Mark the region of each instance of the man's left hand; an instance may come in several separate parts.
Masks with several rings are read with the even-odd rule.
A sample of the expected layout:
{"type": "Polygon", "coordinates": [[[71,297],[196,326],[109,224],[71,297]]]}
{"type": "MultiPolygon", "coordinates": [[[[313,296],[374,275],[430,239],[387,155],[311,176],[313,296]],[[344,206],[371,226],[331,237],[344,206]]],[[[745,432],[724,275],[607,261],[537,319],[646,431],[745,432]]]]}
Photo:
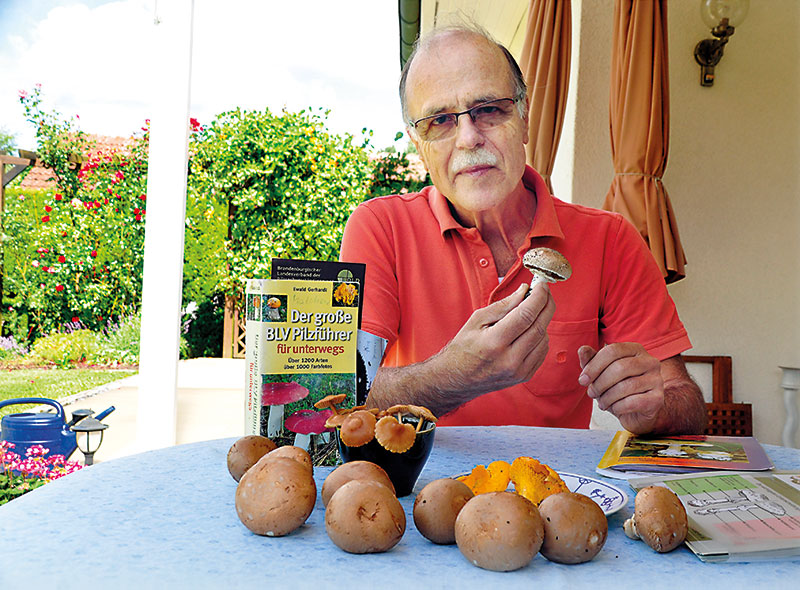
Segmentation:
{"type": "Polygon", "coordinates": [[[665,390],[660,361],[651,355],[639,343],[616,343],[605,346],[597,352],[591,346],[582,346],[578,351],[582,371],[578,382],[587,388],[587,395],[597,400],[600,409],[609,411],[617,417],[625,429],[635,434],[649,433],[655,429],[665,403],[665,390]]]}

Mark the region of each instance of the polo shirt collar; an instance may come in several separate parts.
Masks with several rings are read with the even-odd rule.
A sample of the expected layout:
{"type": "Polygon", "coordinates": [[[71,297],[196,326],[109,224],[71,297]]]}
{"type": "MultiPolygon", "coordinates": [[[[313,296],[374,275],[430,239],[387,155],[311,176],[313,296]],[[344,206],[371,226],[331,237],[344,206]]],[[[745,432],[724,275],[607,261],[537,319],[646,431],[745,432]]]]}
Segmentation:
{"type": "MultiPolygon", "coordinates": [[[[529,238],[544,237],[564,238],[564,235],[557,218],[553,198],[541,176],[531,167],[526,165],[522,180],[524,185],[536,195],[536,211],[533,225],[528,235],[529,238]]],[[[462,230],[466,229],[454,218],[451,212],[449,202],[446,198],[434,185],[426,189],[430,191],[429,201],[432,212],[440,227],[443,236],[448,230],[462,230]]]]}

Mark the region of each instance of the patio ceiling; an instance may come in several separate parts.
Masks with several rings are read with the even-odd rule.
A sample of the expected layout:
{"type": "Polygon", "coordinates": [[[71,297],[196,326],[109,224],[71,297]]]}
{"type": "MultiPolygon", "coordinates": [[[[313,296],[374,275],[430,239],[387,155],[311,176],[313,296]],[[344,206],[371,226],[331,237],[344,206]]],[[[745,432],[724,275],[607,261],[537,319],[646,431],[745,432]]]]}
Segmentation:
{"type": "Polygon", "coordinates": [[[478,23],[483,27],[498,41],[507,47],[518,60],[524,39],[529,0],[505,0],[501,3],[494,0],[399,0],[400,50],[401,67],[410,53],[415,39],[421,30],[423,34],[438,25],[452,23],[454,18],[478,23]]]}

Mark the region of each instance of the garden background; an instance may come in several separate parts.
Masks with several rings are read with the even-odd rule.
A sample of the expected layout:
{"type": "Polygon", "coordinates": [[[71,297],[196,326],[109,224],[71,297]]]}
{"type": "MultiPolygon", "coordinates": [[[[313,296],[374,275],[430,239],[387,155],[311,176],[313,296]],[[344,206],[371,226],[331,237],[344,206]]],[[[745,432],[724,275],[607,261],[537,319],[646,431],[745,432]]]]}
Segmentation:
{"type": "MultiPolygon", "coordinates": [[[[80,128],[79,121],[42,108],[42,87],[20,92],[21,113],[35,127],[39,160],[51,173],[53,189],[21,189],[24,173],[7,186],[3,215],[2,338],[0,342],[0,366],[7,370],[26,368],[41,373],[31,380],[26,373],[15,386],[3,388],[1,398],[37,395],[55,398],[35,385],[43,370],[75,368],[137,369],[142,282],[149,132],[147,120],[120,148],[102,147],[80,128]]],[[[371,132],[365,128],[360,137],[334,134],[325,126],[329,112],[322,109],[277,112],[236,109],[219,114],[209,122],[187,121],[190,131],[183,284],[182,358],[221,356],[224,299],[241,295],[244,278],[268,278],[271,257],[336,260],[346,219],[359,202],[376,196],[419,189],[427,181],[410,162],[416,155],[371,146],[371,132]]],[[[15,152],[14,137],[0,133],[0,150],[15,152]]],[[[59,383],[70,381],[62,372],[59,383]]],[[[106,379],[120,377],[112,371],[106,379]]]]}

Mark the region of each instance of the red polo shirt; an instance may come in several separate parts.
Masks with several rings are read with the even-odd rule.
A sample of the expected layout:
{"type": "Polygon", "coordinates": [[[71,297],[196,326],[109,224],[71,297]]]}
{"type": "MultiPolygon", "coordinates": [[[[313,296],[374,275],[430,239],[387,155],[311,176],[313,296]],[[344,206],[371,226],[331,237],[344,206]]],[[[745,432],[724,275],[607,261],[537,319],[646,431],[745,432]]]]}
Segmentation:
{"type": "Polygon", "coordinates": [[[585,344],[598,348],[607,342],[639,342],[654,356],[662,360],[692,347],[661,275],[640,234],[620,215],[561,201],[550,195],[541,177],[529,166],[523,177],[524,185],[535,193],[537,202],[533,225],[518,252],[518,259],[500,284],[491,252],[476,228],[464,228],[453,218],[446,198],[432,186],[418,193],[380,197],[364,202],[352,214],[346,226],[341,249],[342,261],[366,263],[362,329],[389,341],[383,364],[387,366],[403,366],[428,359],[452,339],[474,310],[511,294],[523,282],[531,282],[531,274],[521,264],[522,255],[532,247],[549,247],[560,251],[570,262],[574,271],[568,281],[549,285],[557,308],[548,329],[550,348],[544,363],[529,382],[482,395],[441,418],[439,425],[498,425],[509,424],[587,428],[593,404],[577,381],[581,372],[576,349],[585,344]]]}

